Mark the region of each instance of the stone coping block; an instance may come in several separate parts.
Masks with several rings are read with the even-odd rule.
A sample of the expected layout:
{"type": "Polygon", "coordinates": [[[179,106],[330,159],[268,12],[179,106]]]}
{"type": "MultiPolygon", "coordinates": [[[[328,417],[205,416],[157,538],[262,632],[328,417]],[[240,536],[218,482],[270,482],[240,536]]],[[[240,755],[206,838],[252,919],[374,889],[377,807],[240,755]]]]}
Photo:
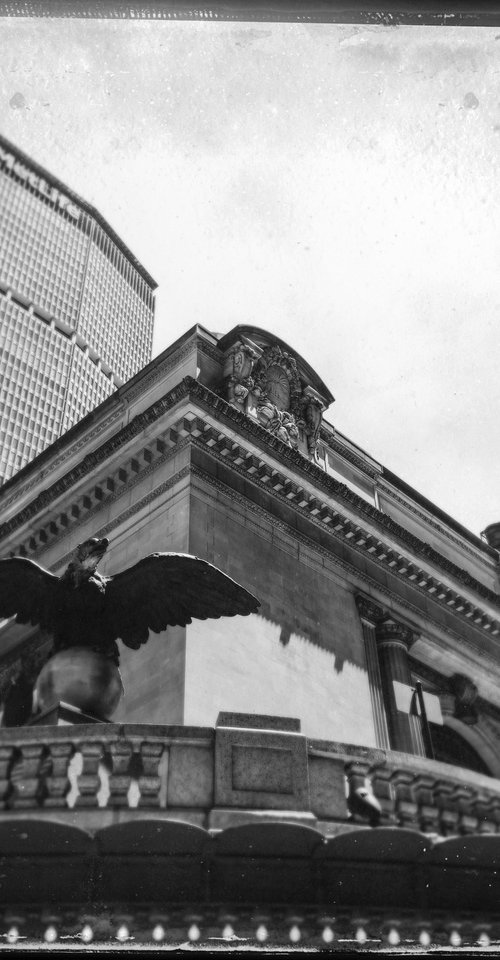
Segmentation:
{"type": "Polygon", "coordinates": [[[295,718],[257,714],[236,713],[228,712],[220,712],[217,719],[216,727],[226,727],[250,729],[263,729],[287,732],[299,733],[301,729],[301,719],[295,718]]]}

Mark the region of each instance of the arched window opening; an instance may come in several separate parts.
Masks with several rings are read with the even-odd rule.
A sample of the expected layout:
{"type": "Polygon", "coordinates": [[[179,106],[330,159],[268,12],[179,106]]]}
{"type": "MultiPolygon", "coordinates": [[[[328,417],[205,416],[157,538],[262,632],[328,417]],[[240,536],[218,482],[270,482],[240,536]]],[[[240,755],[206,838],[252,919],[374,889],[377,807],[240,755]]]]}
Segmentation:
{"type": "Polygon", "coordinates": [[[431,723],[430,728],[435,760],[461,767],[483,774],[491,776],[490,771],[483,760],[476,751],[458,732],[446,725],[431,723]]]}

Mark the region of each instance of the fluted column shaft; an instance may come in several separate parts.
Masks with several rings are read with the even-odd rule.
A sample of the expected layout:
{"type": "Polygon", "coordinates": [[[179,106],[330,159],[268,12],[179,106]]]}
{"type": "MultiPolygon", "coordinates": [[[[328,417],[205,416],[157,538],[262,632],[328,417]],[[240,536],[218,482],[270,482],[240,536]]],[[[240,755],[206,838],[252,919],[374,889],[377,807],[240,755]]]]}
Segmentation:
{"type": "Polygon", "coordinates": [[[357,597],[356,602],[361,622],[364,640],[369,688],[374,720],[376,746],[387,749],[391,746],[386,716],[386,712],[376,639],[376,624],[382,616],[382,610],[363,597],[357,597]]]}
{"type": "Polygon", "coordinates": [[[376,640],[390,739],[392,749],[418,755],[425,756],[425,749],[422,736],[420,718],[398,709],[393,681],[397,681],[411,688],[412,680],[407,653],[414,639],[411,629],[391,619],[386,619],[376,625],[376,640]]]}

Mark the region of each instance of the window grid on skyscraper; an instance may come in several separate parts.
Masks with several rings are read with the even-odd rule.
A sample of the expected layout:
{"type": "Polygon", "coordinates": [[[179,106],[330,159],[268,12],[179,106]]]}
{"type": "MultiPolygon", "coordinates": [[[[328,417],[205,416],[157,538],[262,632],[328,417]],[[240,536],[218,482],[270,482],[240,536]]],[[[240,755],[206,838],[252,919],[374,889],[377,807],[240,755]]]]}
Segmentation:
{"type": "Polygon", "coordinates": [[[108,226],[98,212],[0,136],[0,484],[6,480],[113,391],[117,383],[128,379],[151,359],[154,312],[154,281],[108,226]],[[101,369],[95,355],[106,367],[101,369]]]}

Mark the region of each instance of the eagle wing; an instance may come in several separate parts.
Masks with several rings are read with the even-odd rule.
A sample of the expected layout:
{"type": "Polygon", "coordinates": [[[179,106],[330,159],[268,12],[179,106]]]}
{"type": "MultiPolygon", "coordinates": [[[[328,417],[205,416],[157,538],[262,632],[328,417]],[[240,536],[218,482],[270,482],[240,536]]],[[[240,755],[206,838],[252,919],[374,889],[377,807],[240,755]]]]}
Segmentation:
{"type": "Polygon", "coordinates": [[[143,559],[133,566],[108,580],[105,595],[105,616],[115,638],[120,638],[126,646],[137,649],[147,641],[150,630],[158,633],[163,631],[169,626],[184,626],[195,619],[218,618],[222,616],[247,615],[256,611],[260,605],[258,600],[241,586],[210,563],[190,555],[173,553],[155,553],[143,559]]]}
{"type": "Polygon", "coordinates": [[[0,560],[0,618],[9,618],[16,615],[16,623],[38,625],[52,632],[55,612],[55,588],[59,578],[27,558],[16,557],[0,560]]]}

